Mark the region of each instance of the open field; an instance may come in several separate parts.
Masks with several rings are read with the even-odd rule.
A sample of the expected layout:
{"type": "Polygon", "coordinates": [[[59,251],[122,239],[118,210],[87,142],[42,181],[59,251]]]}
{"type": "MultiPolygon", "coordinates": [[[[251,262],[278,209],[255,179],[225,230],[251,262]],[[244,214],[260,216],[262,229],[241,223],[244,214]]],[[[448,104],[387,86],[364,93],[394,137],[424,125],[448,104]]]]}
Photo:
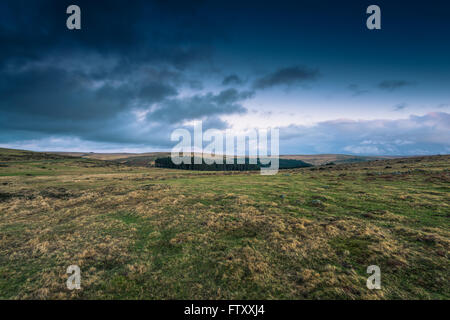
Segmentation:
{"type": "Polygon", "coordinates": [[[450,155],[383,160],[280,171],[276,176],[262,176],[257,172],[199,172],[130,166],[111,161],[0,149],[0,299],[341,299],[450,299],[450,205],[450,155]],[[82,290],[69,291],[65,286],[68,265],[80,265],[82,290]],[[381,290],[369,290],[366,286],[366,267],[374,264],[381,268],[381,290]]]}

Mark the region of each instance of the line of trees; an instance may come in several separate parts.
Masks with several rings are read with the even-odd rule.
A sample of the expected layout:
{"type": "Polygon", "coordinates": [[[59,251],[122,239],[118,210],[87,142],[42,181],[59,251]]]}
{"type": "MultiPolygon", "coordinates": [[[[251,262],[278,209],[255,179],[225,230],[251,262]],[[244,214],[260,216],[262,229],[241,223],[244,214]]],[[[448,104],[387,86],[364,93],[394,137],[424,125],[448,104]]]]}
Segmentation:
{"type": "Polygon", "coordinates": [[[163,158],[157,158],[155,161],[155,166],[158,167],[168,168],[189,170],[204,171],[243,171],[260,170],[260,164],[250,164],[247,157],[244,164],[237,164],[236,161],[232,164],[226,164],[224,160],[222,165],[217,163],[209,164],[205,163],[204,159],[202,158],[202,164],[196,164],[194,160],[195,158],[191,156],[190,163],[185,163],[177,164],[173,163],[171,157],[167,157],[163,158]]]}
{"type": "MultiPolygon", "coordinates": [[[[191,170],[202,171],[247,171],[258,170],[267,165],[262,165],[258,159],[257,164],[251,164],[249,158],[245,158],[245,163],[241,164],[237,163],[236,157],[233,164],[225,164],[225,158],[222,164],[212,163],[214,164],[206,164],[203,158],[201,164],[195,164],[194,157],[191,157],[190,162],[186,163],[177,164],[173,163],[171,157],[165,157],[161,158],[157,158],[155,161],[155,166],[157,167],[177,169],[191,170]]],[[[313,165],[304,162],[300,160],[288,159],[279,159],[279,168],[282,169],[294,168],[309,167],[313,165]]]]}

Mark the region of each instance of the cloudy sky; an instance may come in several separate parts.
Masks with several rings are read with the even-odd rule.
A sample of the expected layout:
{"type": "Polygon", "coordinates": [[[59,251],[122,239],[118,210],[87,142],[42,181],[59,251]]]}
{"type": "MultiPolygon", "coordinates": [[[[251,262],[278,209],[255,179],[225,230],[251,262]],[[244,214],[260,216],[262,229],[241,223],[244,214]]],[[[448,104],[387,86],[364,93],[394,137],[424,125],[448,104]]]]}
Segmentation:
{"type": "Polygon", "coordinates": [[[419,2],[407,1],[233,1],[162,1],[1,0],[0,5],[0,146],[36,150],[116,152],[144,152],[170,149],[177,143],[170,141],[170,134],[177,128],[189,127],[194,121],[203,120],[203,128],[228,129],[238,135],[254,128],[277,127],[280,131],[280,154],[340,153],[374,155],[380,154],[403,155],[450,153],[450,26],[448,1],[419,2]],[[81,30],[68,30],[66,8],[73,3],[81,7],[81,30]],[[381,7],[381,30],[368,30],[366,8],[373,3],[381,7]]]}

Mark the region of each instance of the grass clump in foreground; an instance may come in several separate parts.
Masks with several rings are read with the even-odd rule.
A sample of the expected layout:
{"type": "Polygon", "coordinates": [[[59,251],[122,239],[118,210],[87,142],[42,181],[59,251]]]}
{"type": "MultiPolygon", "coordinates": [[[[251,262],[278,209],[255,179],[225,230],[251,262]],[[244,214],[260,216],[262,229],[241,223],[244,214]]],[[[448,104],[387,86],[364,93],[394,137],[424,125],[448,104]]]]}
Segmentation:
{"type": "Polygon", "coordinates": [[[0,165],[0,299],[324,299],[450,299],[448,251],[450,246],[449,213],[450,156],[442,156],[386,160],[287,170],[273,176],[262,176],[257,172],[197,172],[127,166],[98,160],[1,150],[0,165]],[[81,290],[69,291],[65,286],[67,266],[75,264],[81,267],[81,290]],[[366,268],[373,263],[381,268],[381,290],[369,290],[366,286],[366,268]]]}

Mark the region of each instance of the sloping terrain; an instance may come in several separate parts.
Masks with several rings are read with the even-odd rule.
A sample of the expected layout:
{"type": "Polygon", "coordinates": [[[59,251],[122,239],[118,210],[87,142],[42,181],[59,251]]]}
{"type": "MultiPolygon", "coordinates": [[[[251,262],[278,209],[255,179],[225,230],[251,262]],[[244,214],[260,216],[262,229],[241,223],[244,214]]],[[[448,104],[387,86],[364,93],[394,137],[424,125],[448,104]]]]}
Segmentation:
{"type": "Polygon", "coordinates": [[[168,156],[171,154],[167,152],[161,152],[139,153],[101,153],[87,152],[89,153],[83,152],[51,152],[51,153],[64,156],[72,156],[85,158],[89,159],[106,160],[111,160],[124,161],[141,157],[148,158],[154,158],[162,156],[168,156]]]}
{"type": "Polygon", "coordinates": [[[323,165],[329,163],[339,164],[344,163],[351,163],[368,161],[399,158],[398,157],[380,156],[356,156],[352,155],[332,154],[320,154],[316,155],[281,155],[280,158],[283,159],[290,159],[301,160],[309,163],[315,165],[323,165]]]}
{"type": "Polygon", "coordinates": [[[275,176],[262,176],[257,172],[203,172],[127,166],[109,161],[42,154],[2,149],[0,156],[0,299],[111,299],[416,299],[450,299],[449,254],[450,244],[449,209],[450,156],[416,157],[286,170],[275,176]],[[66,287],[66,268],[77,264],[81,270],[81,290],[70,291],[66,287]],[[368,265],[378,265],[381,270],[381,290],[369,290],[366,286],[368,265]]]}
{"type": "MultiPolygon", "coordinates": [[[[94,153],[72,152],[51,152],[54,154],[65,156],[71,156],[102,160],[112,160],[132,165],[146,165],[150,162],[152,162],[157,158],[161,158],[170,156],[170,152],[131,153],[94,153]]],[[[281,155],[280,159],[302,160],[303,161],[315,165],[323,165],[329,163],[336,163],[334,164],[360,162],[387,159],[393,159],[399,157],[379,156],[359,156],[335,154],[320,154],[318,155],[281,155]]]]}

